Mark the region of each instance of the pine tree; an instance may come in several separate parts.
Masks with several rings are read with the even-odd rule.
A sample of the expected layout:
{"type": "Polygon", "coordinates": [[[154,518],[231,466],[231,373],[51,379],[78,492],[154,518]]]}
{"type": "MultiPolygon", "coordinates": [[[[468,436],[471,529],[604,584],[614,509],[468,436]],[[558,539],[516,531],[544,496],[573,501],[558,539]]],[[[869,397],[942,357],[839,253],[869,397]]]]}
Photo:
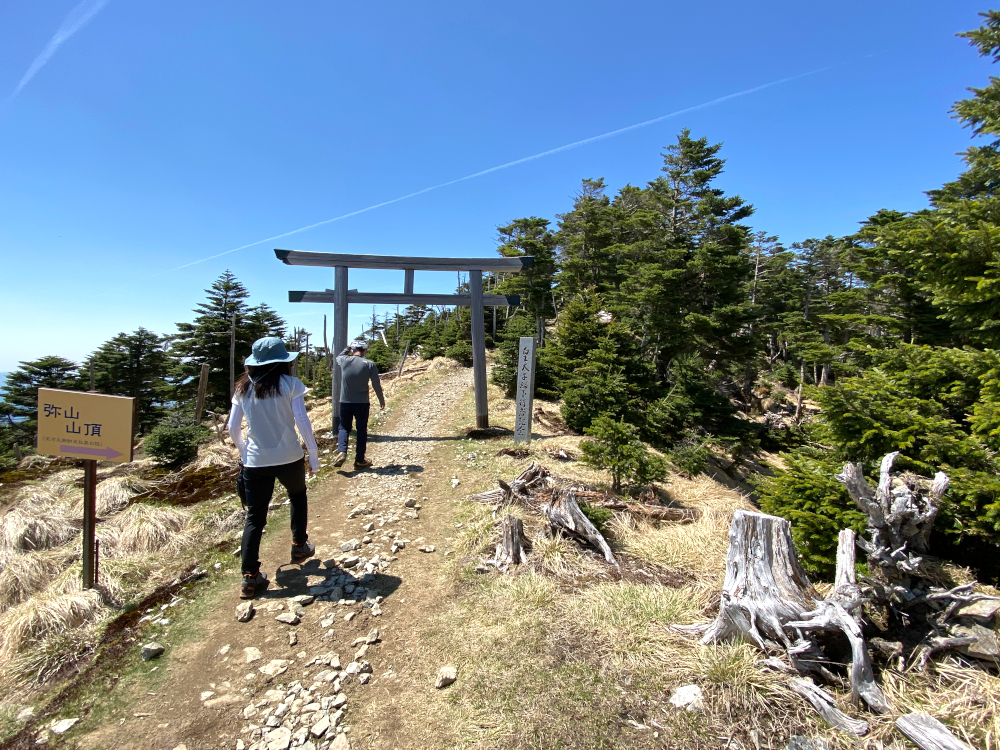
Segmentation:
{"type": "Polygon", "coordinates": [[[36,360],[19,363],[17,370],[8,374],[4,386],[3,398],[7,415],[7,426],[14,442],[22,446],[34,445],[37,428],[37,416],[38,388],[81,390],[78,375],[77,365],[73,362],[58,356],[45,356],[36,360]]]}
{"type": "Polygon", "coordinates": [[[196,317],[192,323],[177,323],[178,333],[172,340],[171,351],[177,362],[173,373],[176,384],[175,397],[177,401],[187,401],[195,396],[201,364],[208,363],[210,368],[206,404],[208,408],[221,412],[228,411],[230,400],[229,386],[230,374],[230,335],[233,316],[236,316],[235,357],[235,369],[237,376],[242,370],[243,361],[250,353],[252,344],[261,330],[259,321],[264,317],[259,307],[255,315],[246,303],[249,293],[230,271],[226,271],[206,291],[207,299],[195,308],[196,317]]]}
{"type": "Polygon", "coordinates": [[[167,340],[141,327],[131,334],[121,333],[103,344],[85,360],[81,368],[82,377],[89,379],[89,368],[93,366],[95,390],[101,393],[133,397],[136,401],[139,433],[145,434],[160,420],[170,396],[167,378],[173,364],[165,346],[167,340]]]}

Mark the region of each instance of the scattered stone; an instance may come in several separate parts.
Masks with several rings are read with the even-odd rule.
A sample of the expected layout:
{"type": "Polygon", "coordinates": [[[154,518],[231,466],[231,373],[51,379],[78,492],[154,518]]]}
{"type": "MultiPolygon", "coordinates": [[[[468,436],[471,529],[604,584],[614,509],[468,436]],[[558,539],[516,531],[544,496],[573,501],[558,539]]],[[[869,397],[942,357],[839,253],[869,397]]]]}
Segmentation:
{"type": "Polygon", "coordinates": [[[352,569],[358,566],[362,559],[358,556],[349,556],[343,560],[341,564],[344,568],[348,569],[352,569]]]}
{"type": "Polygon", "coordinates": [[[339,733],[336,737],[331,745],[329,750],[351,750],[351,745],[346,733],[339,733]]]}
{"type": "Polygon", "coordinates": [[[418,548],[421,552],[428,553],[432,553],[436,550],[434,545],[424,545],[418,548]]]}
{"type": "Polygon", "coordinates": [[[255,611],[254,605],[252,601],[247,601],[240,604],[236,607],[236,618],[238,622],[245,623],[251,620],[255,611]]]}
{"type": "Polygon", "coordinates": [[[677,708],[683,708],[688,711],[701,711],[704,707],[702,696],[702,691],[699,686],[691,684],[679,687],[674,692],[668,701],[677,708]]]}
{"type": "Polygon", "coordinates": [[[162,627],[167,627],[170,623],[170,618],[160,618],[162,619],[156,620],[154,624],[156,624],[162,627]]]}
{"type": "Polygon", "coordinates": [[[298,643],[297,634],[294,630],[289,632],[289,646],[294,647],[298,643]]]}
{"type": "Polygon", "coordinates": [[[286,612],[276,616],[275,619],[279,622],[293,626],[298,625],[300,621],[300,617],[293,612],[286,612]]]}
{"type": "Polygon", "coordinates": [[[262,653],[258,648],[254,647],[248,647],[243,649],[246,657],[246,663],[250,664],[262,658],[262,653]]]}
{"type": "Polygon", "coordinates": [[[363,529],[366,532],[371,532],[375,529],[375,524],[371,522],[370,522],[364,526],[363,529]]]}
{"type": "Polygon", "coordinates": [[[355,617],[356,613],[354,612],[348,612],[344,617],[345,621],[349,622],[355,617]]]}
{"type": "Polygon", "coordinates": [[[460,481],[457,477],[453,477],[451,481],[451,486],[454,488],[460,485],[460,481]]]}
{"type": "Polygon", "coordinates": [[[340,693],[331,701],[330,707],[336,710],[342,708],[348,701],[347,697],[344,693],[340,693]]]}
{"type": "Polygon", "coordinates": [[[42,729],[36,736],[35,745],[43,745],[48,743],[49,739],[49,734],[48,730],[42,729]]]}
{"type": "Polygon", "coordinates": [[[357,506],[349,512],[347,518],[351,519],[363,514],[369,513],[366,505],[362,504],[357,506]]]}
{"type": "Polygon", "coordinates": [[[59,735],[68,731],[81,720],[78,718],[68,718],[53,722],[48,728],[55,734],[59,735]]]}
{"type": "Polygon", "coordinates": [[[364,685],[369,683],[372,677],[372,675],[368,673],[363,673],[358,675],[358,680],[360,684],[364,685]]]}
{"type": "Polygon", "coordinates": [[[260,673],[272,678],[281,674],[287,671],[288,666],[291,662],[289,660],[279,659],[273,659],[266,665],[259,668],[260,673]]]}
{"type": "Polygon", "coordinates": [[[305,611],[303,607],[299,604],[293,601],[289,603],[288,608],[289,611],[294,614],[301,619],[305,616],[305,611]]]}
{"type": "Polygon", "coordinates": [[[36,712],[34,707],[29,706],[22,709],[18,713],[15,720],[19,723],[24,723],[30,720],[35,717],[36,712]]]}
{"type": "Polygon", "coordinates": [[[200,699],[203,703],[210,698],[215,695],[215,691],[210,690],[204,691],[200,694],[200,699]]]}
{"type": "Polygon", "coordinates": [[[291,601],[301,606],[308,606],[312,604],[315,600],[315,596],[311,595],[296,595],[298,596],[292,597],[291,601]]]}
{"type": "Polygon", "coordinates": [[[328,716],[323,716],[317,722],[313,724],[309,731],[314,736],[318,738],[324,735],[330,727],[330,722],[328,716]]]}
{"type": "Polygon", "coordinates": [[[366,655],[369,648],[368,644],[363,644],[358,650],[355,655],[355,661],[360,661],[366,655]]]}
{"type": "Polygon", "coordinates": [[[958,626],[951,628],[950,633],[954,636],[973,636],[977,641],[960,649],[974,658],[993,660],[1000,657],[1000,646],[997,639],[996,633],[982,625],[974,624],[970,626],[958,626]]]}
{"type": "Polygon", "coordinates": [[[962,617],[967,617],[981,624],[988,625],[997,615],[1000,610],[1000,600],[995,599],[991,600],[985,599],[981,599],[964,605],[957,610],[957,614],[962,617]]]}
{"type": "Polygon", "coordinates": [[[231,648],[232,647],[228,644],[227,644],[220,648],[219,652],[218,652],[220,656],[226,656],[229,652],[231,648]]]}
{"type": "Polygon", "coordinates": [[[407,498],[404,502],[404,507],[410,508],[414,508],[416,506],[417,502],[415,498],[407,498]]]}
{"type": "Polygon", "coordinates": [[[800,735],[793,735],[790,738],[785,750],[829,750],[829,745],[821,738],[810,738],[800,735]]]}
{"type": "Polygon", "coordinates": [[[159,657],[165,652],[165,648],[157,642],[151,642],[142,646],[141,651],[141,656],[142,660],[147,662],[159,657]]]}
{"type": "Polygon", "coordinates": [[[359,549],[361,545],[360,541],[356,539],[352,539],[348,541],[341,544],[340,548],[342,552],[350,552],[359,549]]]}
{"type": "Polygon", "coordinates": [[[173,748],[173,750],[187,750],[187,748],[186,744],[182,743],[173,748]]]}
{"type": "Polygon", "coordinates": [[[242,702],[243,698],[239,695],[230,693],[206,700],[203,704],[206,708],[213,708],[242,702]]]}
{"type": "Polygon", "coordinates": [[[374,644],[378,642],[379,638],[379,631],[376,627],[369,632],[365,638],[365,643],[369,644],[374,644]]]}
{"type": "Polygon", "coordinates": [[[236,742],[235,750],[245,750],[245,744],[242,739],[238,739],[236,742]]]}
{"type": "Polygon", "coordinates": [[[267,746],[267,750],[287,750],[291,743],[292,731],[282,725],[271,730],[266,736],[267,746]]]}
{"type": "Polygon", "coordinates": [[[448,665],[441,667],[435,685],[435,689],[441,689],[454,683],[457,679],[457,667],[452,665],[448,665]]]}

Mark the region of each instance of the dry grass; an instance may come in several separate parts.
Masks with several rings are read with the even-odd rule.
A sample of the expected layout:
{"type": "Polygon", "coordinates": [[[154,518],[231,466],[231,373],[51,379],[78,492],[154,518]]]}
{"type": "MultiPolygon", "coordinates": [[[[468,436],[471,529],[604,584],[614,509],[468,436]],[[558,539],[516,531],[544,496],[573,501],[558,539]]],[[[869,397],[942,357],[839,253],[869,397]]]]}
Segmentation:
{"type": "Polygon", "coordinates": [[[102,548],[109,557],[137,557],[162,552],[178,552],[187,540],[186,532],[191,520],[191,512],[176,508],[160,507],[139,503],[131,506],[98,529],[102,548]]]}
{"type": "Polygon", "coordinates": [[[214,467],[229,469],[237,467],[239,463],[239,459],[235,450],[231,445],[226,445],[216,442],[200,445],[197,458],[184,469],[191,471],[199,471],[214,467]]]}
{"type": "Polygon", "coordinates": [[[631,555],[669,570],[679,570],[691,574],[708,586],[720,588],[724,577],[724,563],[728,547],[728,533],[731,522],[729,516],[706,513],[694,522],[687,524],[665,524],[657,526],[625,519],[616,519],[612,524],[615,539],[622,550],[631,555]]]}
{"type": "MultiPolygon", "coordinates": [[[[99,518],[115,514],[124,509],[133,498],[153,488],[153,483],[136,476],[128,474],[112,476],[102,480],[97,484],[96,503],[96,511],[99,518]]],[[[82,516],[83,506],[81,498],[74,508],[75,513],[82,516]]]]}
{"type": "Polygon", "coordinates": [[[6,660],[30,647],[39,646],[47,638],[95,621],[100,617],[104,608],[100,594],[97,590],[76,591],[68,593],[46,590],[13,607],[0,616],[0,661],[6,660]]]}
{"type": "Polygon", "coordinates": [[[74,556],[73,552],[64,547],[51,550],[33,551],[17,555],[10,559],[0,572],[0,613],[26,600],[35,594],[45,589],[56,576],[67,567],[74,556]]]}
{"type": "Polygon", "coordinates": [[[37,492],[23,499],[7,512],[0,521],[0,561],[8,561],[17,554],[28,551],[47,549],[61,545],[75,535],[79,525],[75,520],[70,506],[57,497],[43,492],[37,492]]]}

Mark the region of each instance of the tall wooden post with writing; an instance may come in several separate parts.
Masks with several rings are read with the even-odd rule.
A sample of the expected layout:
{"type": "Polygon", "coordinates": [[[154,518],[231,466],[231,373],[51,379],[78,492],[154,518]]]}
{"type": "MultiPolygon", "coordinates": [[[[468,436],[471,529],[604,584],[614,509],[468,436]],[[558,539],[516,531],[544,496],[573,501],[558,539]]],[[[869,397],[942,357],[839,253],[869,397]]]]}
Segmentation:
{"type": "Polygon", "coordinates": [[[520,337],[519,342],[517,366],[516,407],[514,438],[515,444],[524,442],[530,444],[532,419],[536,341],[534,337],[520,337]]]}
{"type": "MultiPolygon", "coordinates": [[[[334,328],[333,355],[335,359],[347,345],[348,339],[348,266],[336,266],[334,270],[334,328]]],[[[341,384],[341,375],[340,368],[334,359],[332,378],[332,429],[335,434],[339,430],[340,421],[339,410],[341,384]]]]}

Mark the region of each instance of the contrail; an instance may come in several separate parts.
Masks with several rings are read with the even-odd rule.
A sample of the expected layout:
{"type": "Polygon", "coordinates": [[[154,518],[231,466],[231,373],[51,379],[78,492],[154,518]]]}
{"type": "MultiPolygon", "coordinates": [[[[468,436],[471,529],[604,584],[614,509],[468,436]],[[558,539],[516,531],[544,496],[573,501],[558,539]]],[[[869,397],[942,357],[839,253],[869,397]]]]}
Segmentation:
{"type": "Polygon", "coordinates": [[[58,50],[61,45],[81,29],[107,4],[110,0],[82,0],[68,15],[43,50],[35,59],[14,90],[6,99],[5,103],[13,100],[58,50]]]}
{"type": "Polygon", "coordinates": [[[766,83],[644,121],[570,143],[479,171],[471,174],[438,184],[335,217],[305,226],[219,253],[155,274],[151,278],[205,262],[261,244],[293,235],[416,197],[443,188],[576,148],[652,125],[674,117],[713,106],[727,101],[742,97],[776,86],[831,70],[854,61],[848,60],[766,83]]]}

